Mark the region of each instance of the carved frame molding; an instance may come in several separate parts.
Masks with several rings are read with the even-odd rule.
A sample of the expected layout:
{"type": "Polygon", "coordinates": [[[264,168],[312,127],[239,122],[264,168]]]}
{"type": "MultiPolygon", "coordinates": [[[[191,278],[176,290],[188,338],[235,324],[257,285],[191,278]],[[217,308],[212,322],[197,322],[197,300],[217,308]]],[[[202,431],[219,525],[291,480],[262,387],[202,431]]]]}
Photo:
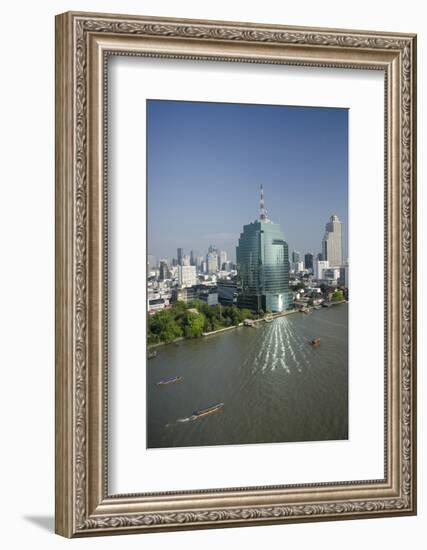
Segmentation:
{"type": "Polygon", "coordinates": [[[56,531],[66,537],[165,530],[414,514],[416,509],[415,341],[415,221],[415,187],[416,39],[414,35],[321,29],[290,28],[264,25],[78,13],[69,12],[56,18],[56,315],[56,531]],[[104,278],[106,264],[105,221],[106,139],[105,135],[106,59],[110,55],[131,55],[254,63],[280,63],[322,67],[368,68],[385,72],[386,243],[386,389],[386,420],[385,479],[361,482],[335,483],[137,495],[108,495],[106,475],[106,360],[105,319],[106,293],[104,278]]]}

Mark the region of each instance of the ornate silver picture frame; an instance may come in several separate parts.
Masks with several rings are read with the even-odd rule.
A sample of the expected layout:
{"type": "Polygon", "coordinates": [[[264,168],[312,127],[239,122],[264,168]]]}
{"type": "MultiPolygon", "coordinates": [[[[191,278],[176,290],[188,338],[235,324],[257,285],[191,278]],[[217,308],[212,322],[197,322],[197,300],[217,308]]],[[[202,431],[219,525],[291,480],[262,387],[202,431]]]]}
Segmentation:
{"type": "Polygon", "coordinates": [[[410,34],[290,27],[229,22],[203,21],[69,12],[56,17],[56,511],[56,533],[66,537],[73,537],[157,531],[407,515],[416,514],[416,187],[416,36],[410,34]],[[384,180],[385,288],[384,441],[384,478],[361,481],[310,483],[143,493],[111,494],[108,489],[107,300],[107,109],[108,87],[107,63],[109,56],[132,56],[255,64],[292,65],[322,68],[364,69],[384,72],[384,180]]]}

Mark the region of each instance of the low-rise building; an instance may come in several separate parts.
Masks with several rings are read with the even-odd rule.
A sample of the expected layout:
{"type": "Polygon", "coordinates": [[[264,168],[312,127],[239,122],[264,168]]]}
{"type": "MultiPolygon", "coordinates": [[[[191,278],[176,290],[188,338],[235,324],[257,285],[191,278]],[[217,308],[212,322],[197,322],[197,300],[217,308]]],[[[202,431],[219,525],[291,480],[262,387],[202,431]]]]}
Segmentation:
{"type": "Polygon", "coordinates": [[[315,279],[320,280],[324,279],[324,271],[329,268],[329,262],[326,260],[317,260],[314,264],[314,275],[315,279]]]}
{"type": "Polygon", "coordinates": [[[165,309],[165,308],[168,304],[166,303],[165,299],[161,298],[155,298],[153,299],[149,299],[148,302],[148,310],[149,314],[153,314],[160,310],[165,309]]]}
{"type": "Polygon", "coordinates": [[[234,277],[234,279],[219,279],[217,282],[218,300],[220,304],[227,305],[232,305],[236,304],[237,300],[237,281],[234,277]]]}

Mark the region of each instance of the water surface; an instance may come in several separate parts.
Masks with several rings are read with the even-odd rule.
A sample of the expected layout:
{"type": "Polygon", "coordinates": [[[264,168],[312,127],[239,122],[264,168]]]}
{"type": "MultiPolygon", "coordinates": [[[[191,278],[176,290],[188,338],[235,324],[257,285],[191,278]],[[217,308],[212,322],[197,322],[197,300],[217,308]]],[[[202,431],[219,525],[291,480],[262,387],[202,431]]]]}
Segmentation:
{"type": "Polygon", "coordinates": [[[348,439],[348,304],[314,310],[309,316],[299,313],[279,318],[270,323],[260,323],[257,328],[241,327],[221,334],[159,347],[157,357],[147,362],[147,446],[151,448],[214,445],[331,440],[348,439]],[[194,421],[182,422],[177,421],[189,417],[193,411],[219,403],[224,402],[224,410],[194,421]],[[157,387],[157,381],[173,376],[182,376],[182,382],[157,387]],[[321,337],[321,346],[313,347],[308,342],[315,337],[321,337]]]}

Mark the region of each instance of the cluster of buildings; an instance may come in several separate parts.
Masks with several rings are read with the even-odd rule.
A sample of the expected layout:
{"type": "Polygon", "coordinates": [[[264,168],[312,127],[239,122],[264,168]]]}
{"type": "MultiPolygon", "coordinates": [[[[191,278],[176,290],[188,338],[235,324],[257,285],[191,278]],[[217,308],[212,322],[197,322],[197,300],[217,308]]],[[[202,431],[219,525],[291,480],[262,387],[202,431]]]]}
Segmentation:
{"type": "Polygon", "coordinates": [[[210,245],[205,255],[199,256],[192,251],[186,255],[183,248],[178,248],[176,258],[159,260],[148,254],[148,312],[153,313],[178,301],[203,300],[209,305],[232,305],[257,311],[283,312],[309,300],[315,304],[329,299],[335,288],[342,288],[348,297],[348,262],[344,262],[342,223],[334,213],[326,224],[321,253],[306,252],[303,257],[299,251],[294,250],[290,258],[287,244],[280,226],[269,219],[264,202],[264,193],[261,185],[259,212],[258,219],[244,226],[237,243],[235,264],[228,259],[226,252],[210,245]]]}
{"type": "Polygon", "coordinates": [[[205,255],[196,255],[192,249],[190,254],[185,254],[184,248],[177,248],[176,258],[168,259],[164,258],[157,260],[153,255],[148,255],[148,262],[147,266],[148,278],[147,288],[148,292],[148,311],[154,313],[160,309],[166,308],[175,302],[180,301],[187,302],[196,299],[204,300],[209,305],[217,305],[220,301],[221,286],[228,284],[236,278],[237,273],[235,264],[228,259],[226,251],[217,249],[214,245],[210,245],[205,255]]]}
{"type": "Polygon", "coordinates": [[[313,280],[326,282],[333,286],[339,286],[348,288],[348,284],[349,270],[348,261],[344,261],[343,254],[343,243],[342,224],[337,215],[333,214],[325,227],[325,233],[322,242],[322,251],[315,255],[311,252],[307,252],[302,259],[300,252],[295,250],[292,252],[291,273],[297,276],[306,275],[311,275],[313,280]]]}

